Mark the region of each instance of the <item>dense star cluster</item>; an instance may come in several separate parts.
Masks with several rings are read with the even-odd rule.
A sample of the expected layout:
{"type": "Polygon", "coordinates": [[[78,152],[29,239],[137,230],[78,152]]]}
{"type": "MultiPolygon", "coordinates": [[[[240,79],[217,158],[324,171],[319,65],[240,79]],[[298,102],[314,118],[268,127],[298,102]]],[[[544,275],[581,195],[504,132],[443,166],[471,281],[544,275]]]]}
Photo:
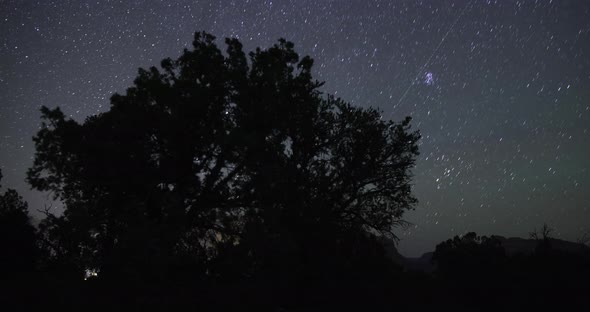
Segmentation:
{"type": "Polygon", "coordinates": [[[590,108],[590,2],[537,0],[513,1],[458,0],[452,1],[337,1],[333,0],[215,1],[8,1],[0,2],[0,164],[4,177],[3,186],[17,189],[26,199],[33,214],[48,201],[46,195],[30,191],[24,180],[26,169],[31,166],[34,146],[31,138],[40,126],[40,105],[60,108],[77,121],[108,109],[110,96],[129,87],[139,68],[156,65],[165,57],[177,57],[190,43],[195,31],[205,30],[221,38],[234,37],[243,41],[246,50],[269,46],[282,37],[295,43],[297,51],[314,57],[314,76],[325,83],[324,90],[356,105],[382,109],[384,118],[400,120],[409,115],[423,136],[420,145],[421,154],[414,172],[414,191],[419,201],[416,210],[406,215],[412,226],[400,232],[402,254],[417,255],[428,250],[443,239],[468,231],[509,236],[523,236],[545,222],[554,228],[556,237],[574,240],[590,229],[590,108]]]}

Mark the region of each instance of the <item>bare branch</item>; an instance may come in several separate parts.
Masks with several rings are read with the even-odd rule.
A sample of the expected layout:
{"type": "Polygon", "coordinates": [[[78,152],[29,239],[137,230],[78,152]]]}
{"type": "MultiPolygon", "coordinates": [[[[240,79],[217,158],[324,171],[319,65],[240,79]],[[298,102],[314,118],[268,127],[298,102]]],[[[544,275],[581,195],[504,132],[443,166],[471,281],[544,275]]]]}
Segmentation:
{"type": "Polygon", "coordinates": [[[55,216],[50,211],[53,207],[52,208],[53,204],[49,204],[49,206],[46,204],[44,204],[44,208],[42,209],[36,209],[38,212],[43,214],[47,217],[55,216]]]}

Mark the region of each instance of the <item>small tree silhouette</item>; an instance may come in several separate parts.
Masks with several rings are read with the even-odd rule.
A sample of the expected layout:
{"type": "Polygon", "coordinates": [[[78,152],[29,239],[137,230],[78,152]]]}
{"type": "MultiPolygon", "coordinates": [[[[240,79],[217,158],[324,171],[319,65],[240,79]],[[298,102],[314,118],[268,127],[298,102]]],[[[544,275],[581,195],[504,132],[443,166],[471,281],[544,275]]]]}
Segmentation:
{"type": "Polygon", "coordinates": [[[545,223],[544,223],[542,227],[538,230],[535,228],[533,231],[529,233],[530,238],[532,239],[545,241],[550,239],[551,237],[551,233],[555,230],[551,228],[545,223]]]}
{"type": "Polygon", "coordinates": [[[506,260],[506,256],[505,251],[499,240],[494,237],[479,236],[474,232],[469,232],[462,236],[457,236],[437,245],[433,255],[432,260],[437,266],[436,270],[441,276],[452,280],[456,279],[461,281],[481,279],[483,277],[489,279],[497,277],[497,274],[504,264],[506,260]]]}
{"type": "Polygon", "coordinates": [[[530,234],[530,238],[538,241],[537,247],[535,249],[537,253],[545,253],[551,251],[551,243],[552,237],[551,235],[554,230],[545,223],[544,223],[542,227],[538,230],[535,228],[530,234]]]}
{"type": "MultiPolygon", "coordinates": [[[[31,275],[35,270],[39,254],[36,242],[36,231],[31,223],[28,213],[28,205],[16,191],[12,189],[8,189],[2,194],[0,194],[0,276],[4,279],[10,280],[14,278],[25,279],[31,275]]],[[[0,182],[2,178],[2,174],[0,170],[0,182]]]]}
{"type": "Polygon", "coordinates": [[[575,240],[580,244],[584,245],[588,245],[590,242],[590,231],[587,231],[580,237],[575,240]]]}

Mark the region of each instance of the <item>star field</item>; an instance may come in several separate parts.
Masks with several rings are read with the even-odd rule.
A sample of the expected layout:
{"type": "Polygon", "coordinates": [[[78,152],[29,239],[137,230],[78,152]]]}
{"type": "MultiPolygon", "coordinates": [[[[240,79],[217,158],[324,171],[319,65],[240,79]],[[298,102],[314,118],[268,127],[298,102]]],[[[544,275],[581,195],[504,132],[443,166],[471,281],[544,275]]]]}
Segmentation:
{"type": "Polygon", "coordinates": [[[433,249],[436,243],[467,231],[508,236],[523,236],[545,222],[555,229],[555,236],[573,241],[590,229],[590,2],[569,0],[487,1],[483,0],[427,1],[337,1],[333,0],[215,1],[0,1],[0,166],[4,175],[3,186],[17,189],[28,200],[33,214],[47,202],[46,195],[30,191],[24,180],[26,169],[31,165],[34,149],[32,138],[40,124],[39,106],[60,107],[74,119],[82,121],[86,116],[108,110],[110,96],[131,85],[138,68],[156,65],[165,57],[175,57],[190,45],[194,31],[204,30],[220,37],[237,37],[243,42],[246,50],[271,46],[280,36],[294,42],[298,52],[315,58],[315,78],[326,82],[324,90],[356,105],[379,107],[384,117],[399,120],[409,114],[423,137],[420,144],[421,154],[414,172],[415,193],[421,203],[405,217],[415,225],[401,232],[401,253],[414,256],[433,249]]]}

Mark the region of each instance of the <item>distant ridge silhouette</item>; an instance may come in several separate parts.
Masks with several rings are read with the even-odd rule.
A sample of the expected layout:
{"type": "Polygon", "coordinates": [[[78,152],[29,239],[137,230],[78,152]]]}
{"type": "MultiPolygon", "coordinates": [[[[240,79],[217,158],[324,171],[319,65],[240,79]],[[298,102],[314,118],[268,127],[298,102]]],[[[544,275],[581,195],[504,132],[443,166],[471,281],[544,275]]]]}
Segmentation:
{"type": "MultiPolygon", "coordinates": [[[[429,273],[435,270],[435,264],[431,262],[434,251],[425,252],[420,257],[406,257],[400,254],[393,241],[383,240],[382,242],[388,257],[405,269],[411,271],[417,271],[429,273]]],[[[532,255],[539,244],[539,240],[516,237],[511,237],[507,238],[499,235],[492,235],[491,237],[498,239],[508,256],[521,255],[532,255]]],[[[550,238],[550,243],[552,248],[557,251],[573,253],[579,253],[590,252],[590,246],[580,243],[554,238],[550,238]]]]}

